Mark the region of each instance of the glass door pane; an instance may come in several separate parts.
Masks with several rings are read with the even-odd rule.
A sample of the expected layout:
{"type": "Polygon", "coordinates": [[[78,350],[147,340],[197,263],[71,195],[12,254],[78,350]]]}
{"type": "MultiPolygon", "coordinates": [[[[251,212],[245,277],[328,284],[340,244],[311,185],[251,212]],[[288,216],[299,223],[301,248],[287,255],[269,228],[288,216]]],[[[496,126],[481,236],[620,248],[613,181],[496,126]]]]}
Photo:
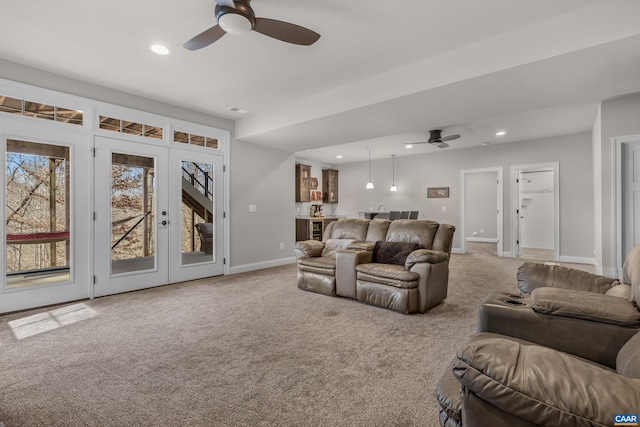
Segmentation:
{"type": "Polygon", "coordinates": [[[215,257],[213,217],[214,189],[214,168],[212,164],[189,161],[182,161],[182,185],[181,194],[182,198],[181,213],[181,244],[182,252],[181,257],[182,265],[213,261],[215,257]]]}
{"type": "Polygon", "coordinates": [[[7,139],[6,152],[6,219],[6,290],[69,281],[71,264],[70,253],[70,167],[69,147],[21,140],[7,139]]]}
{"type": "Polygon", "coordinates": [[[156,169],[154,158],[113,152],[112,156],[111,177],[111,270],[112,274],[117,274],[143,270],[150,270],[155,268],[155,221],[154,206],[155,182],[154,178],[156,169]]]}

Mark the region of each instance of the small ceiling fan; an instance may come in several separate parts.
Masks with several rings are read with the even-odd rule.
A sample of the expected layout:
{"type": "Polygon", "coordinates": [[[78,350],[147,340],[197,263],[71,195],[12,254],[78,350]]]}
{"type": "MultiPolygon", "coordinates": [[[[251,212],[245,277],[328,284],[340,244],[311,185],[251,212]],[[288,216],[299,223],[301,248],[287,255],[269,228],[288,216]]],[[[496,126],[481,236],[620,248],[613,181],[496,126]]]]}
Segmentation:
{"type": "Polygon", "coordinates": [[[250,5],[250,0],[216,0],[215,15],[217,24],[192,38],[182,46],[187,49],[193,51],[203,48],[215,42],[227,33],[234,34],[246,34],[253,30],[265,35],[285,42],[307,46],[313,44],[320,38],[320,34],[299,25],[272,19],[256,17],[254,12],[250,5]]]}
{"type": "Polygon", "coordinates": [[[460,134],[453,134],[445,136],[442,136],[442,130],[436,129],[429,131],[429,140],[425,141],[410,143],[405,143],[405,145],[412,145],[426,143],[437,145],[440,148],[446,148],[450,146],[444,141],[449,141],[454,140],[460,138],[460,134]]]}

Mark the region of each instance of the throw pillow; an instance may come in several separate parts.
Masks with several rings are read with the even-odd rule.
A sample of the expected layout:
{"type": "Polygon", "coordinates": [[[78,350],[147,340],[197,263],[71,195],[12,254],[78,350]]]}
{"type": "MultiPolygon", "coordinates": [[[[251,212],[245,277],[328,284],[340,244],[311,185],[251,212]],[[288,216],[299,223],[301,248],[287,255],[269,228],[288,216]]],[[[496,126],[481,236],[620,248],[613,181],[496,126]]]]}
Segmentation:
{"type": "Polygon", "coordinates": [[[373,249],[372,260],[374,263],[393,264],[404,266],[406,259],[410,253],[419,248],[418,243],[396,242],[377,241],[373,249]]]}

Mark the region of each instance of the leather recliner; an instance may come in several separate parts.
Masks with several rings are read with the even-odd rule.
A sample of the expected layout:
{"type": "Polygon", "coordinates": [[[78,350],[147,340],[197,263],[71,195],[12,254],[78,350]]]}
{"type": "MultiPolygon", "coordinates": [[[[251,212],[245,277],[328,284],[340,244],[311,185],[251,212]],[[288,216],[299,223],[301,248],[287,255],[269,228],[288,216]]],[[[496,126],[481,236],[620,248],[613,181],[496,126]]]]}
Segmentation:
{"type": "Polygon", "coordinates": [[[404,313],[425,312],[445,299],[447,295],[449,267],[449,261],[455,227],[427,220],[401,220],[392,221],[383,242],[378,242],[372,252],[371,262],[359,262],[356,267],[356,296],[359,301],[404,313]],[[392,253],[390,259],[379,259],[376,253],[381,254],[387,247],[392,253]],[[403,258],[398,259],[395,251],[405,247],[408,252],[403,258]]]}
{"type": "Polygon", "coordinates": [[[447,427],[460,426],[468,427],[481,426],[501,427],[566,426],[605,426],[614,425],[614,414],[638,414],[640,406],[640,333],[636,333],[618,352],[614,369],[554,349],[511,337],[488,333],[481,333],[474,336],[471,340],[458,354],[437,385],[436,394],[440,411],[440,424],[447,427]]]}
{"type": "Polygon", "coordinates": [[[640,287],[640,244],[632,250],[623,267],[623,285],[614,280],[557,266],[538,266],[521,269],[519,276],[519,286],[531,291],[531,295],[522,297],[516,305],[508,303],[506,295],[496,292],[489,294],[480,306],[478,328],[479,332],[491,332],[523,339],[590,359],[607,366],[613,367],[618,349],[640,329],[639,291],[640,287]],[[552,287],[538,287],[544,284],[552,287]],[[593,345],[600,342],[604,345],[593,345]]]}
{"type": "Polygon", "coordinates": [[[322,241],[310,240],[296,242],[295,250],[297,265],[297,285],[301,289],[332,296],[350,296],[348,291],[342,292],[343,288],[348,290],[355,287],[355,267],[358,263],[370,260],[370,252],[365,251],[368,247],[357,246],[343,255],[339,254],[356,243],[367,242],[373,243],[378,240],[384,240],[390,221],[383,219],[340,219],[327,225],[324,232],[322,241]],[[337,269],[340,274],[335,274],[337,269]]]}

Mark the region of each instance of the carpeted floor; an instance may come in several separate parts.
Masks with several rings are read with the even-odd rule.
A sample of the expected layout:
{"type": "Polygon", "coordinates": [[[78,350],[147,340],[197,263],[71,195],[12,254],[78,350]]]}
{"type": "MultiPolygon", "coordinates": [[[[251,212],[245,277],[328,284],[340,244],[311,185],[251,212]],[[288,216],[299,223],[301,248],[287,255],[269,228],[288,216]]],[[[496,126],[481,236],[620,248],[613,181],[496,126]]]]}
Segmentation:
{"type": "Polygon", "coordinates": [[[472,244],[465,255],[452,255],[449,291],[446,301],[425,314],[405,315],[342,298],[333,298],[297,289],[295,265],[291,265],[237,275],[206,279],[85,301],[94,315],[18,341],[8,322],[47,311],[51,308],[0,316],[0,421],[8,426],[438,426],[434,386],[458,348],[476,328],[478,304],[490,290],[516,290],[515,272],[524,260],[495,257],[495,245],[472,244]]]}

